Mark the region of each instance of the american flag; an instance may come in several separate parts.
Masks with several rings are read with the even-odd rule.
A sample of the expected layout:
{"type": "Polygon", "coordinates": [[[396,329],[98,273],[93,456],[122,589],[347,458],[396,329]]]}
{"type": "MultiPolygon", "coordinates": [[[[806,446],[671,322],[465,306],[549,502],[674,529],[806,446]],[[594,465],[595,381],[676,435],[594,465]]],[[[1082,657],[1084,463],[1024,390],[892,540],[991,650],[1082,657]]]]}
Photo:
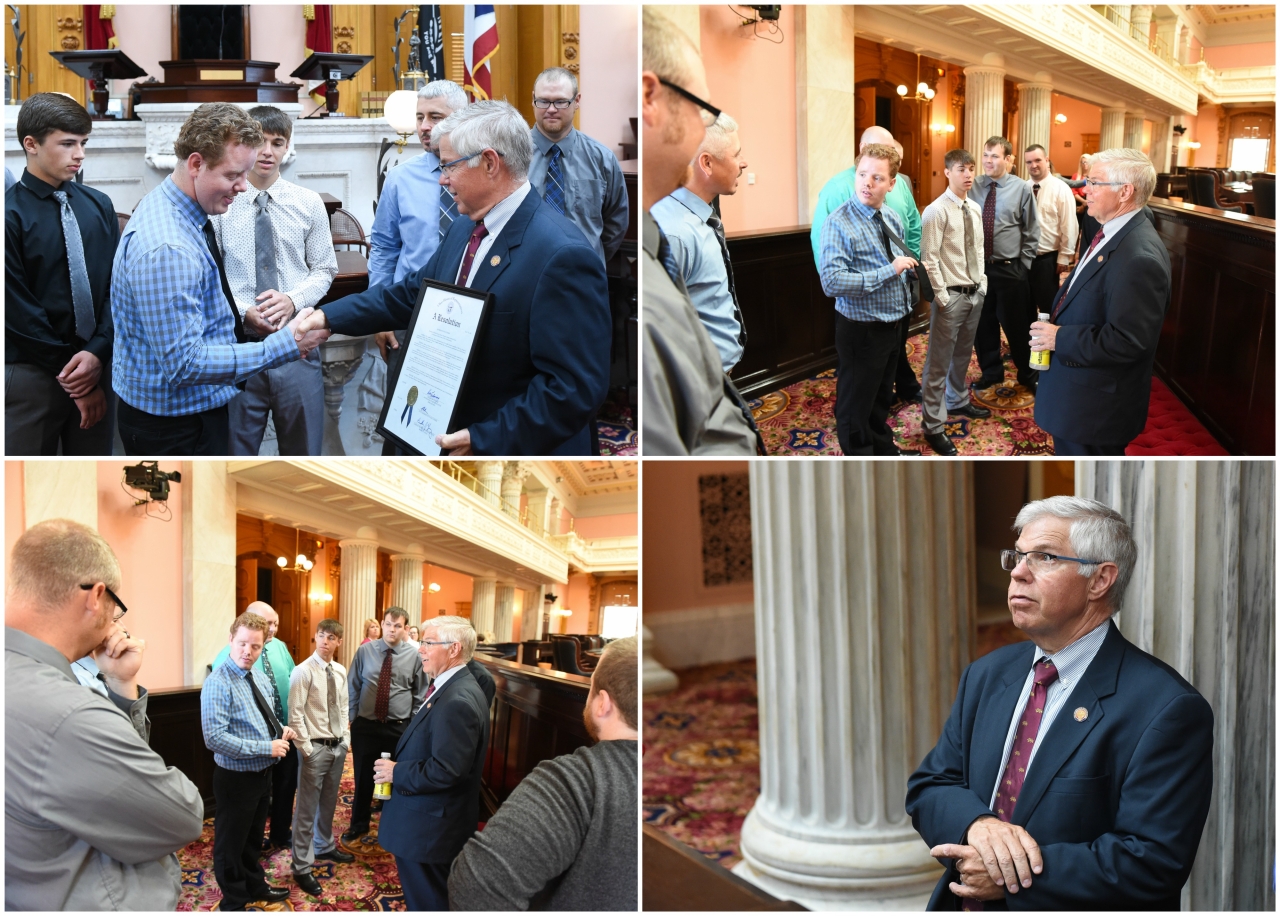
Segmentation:
{"type": "Polygon", "coordinates": [[[492,96],[491,75],[489,61],[498,49],[499,42],[494,5],[465,5],[464,10],[464,88],[470,91],[474,100],[489,100],[492,96]]]}

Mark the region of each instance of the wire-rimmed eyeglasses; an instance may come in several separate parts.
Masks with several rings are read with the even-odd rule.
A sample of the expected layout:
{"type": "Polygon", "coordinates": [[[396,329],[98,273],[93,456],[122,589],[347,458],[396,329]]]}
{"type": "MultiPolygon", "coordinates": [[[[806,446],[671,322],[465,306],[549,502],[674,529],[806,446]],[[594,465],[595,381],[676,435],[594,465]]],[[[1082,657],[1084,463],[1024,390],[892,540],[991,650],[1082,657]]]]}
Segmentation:
{"type": "Polygon", "coordinates": [[[1034,574],[1048,573],[1059,567],[1059,562],[1072,562],[1085,565],[1095,565],[1107,561],[1077,558],[1053,554],[1041,551],[1033,551],[1023,552],[1016,549],[1001,550],[1001,565],[1004,570],[1012,572],[1020,562],[1025,560],[1030,571],[1034,574]]]}

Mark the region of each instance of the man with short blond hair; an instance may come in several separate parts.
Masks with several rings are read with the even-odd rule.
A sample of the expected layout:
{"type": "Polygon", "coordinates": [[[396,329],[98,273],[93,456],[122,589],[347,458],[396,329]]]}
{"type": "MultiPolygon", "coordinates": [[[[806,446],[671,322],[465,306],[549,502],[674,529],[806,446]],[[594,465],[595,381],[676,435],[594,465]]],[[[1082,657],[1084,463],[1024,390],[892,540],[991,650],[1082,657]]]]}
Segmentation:
{"type": "Polygon", "coordinates": [[[1038,252],[1030,267],[1029,280],[1031,296],[1031,311],[1036,314],[1048,313],[1062,277],[1069,273],[1075,255],[1079,226],[1075,211],[1073,191],[1062,179],[1053,174],[1047,152],[1042,145],[1034,144],[1023,152],[1029,176],[1026,180],[1036,201],[1041,233],[1038,252]]]}

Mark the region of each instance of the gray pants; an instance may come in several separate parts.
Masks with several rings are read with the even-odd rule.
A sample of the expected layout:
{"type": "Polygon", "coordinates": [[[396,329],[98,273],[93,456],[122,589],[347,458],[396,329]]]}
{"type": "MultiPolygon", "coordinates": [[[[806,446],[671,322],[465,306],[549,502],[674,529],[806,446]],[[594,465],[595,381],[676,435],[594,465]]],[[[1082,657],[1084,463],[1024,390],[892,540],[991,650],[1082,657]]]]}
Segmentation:
{"type": "Polygon", "coordinates": [[[99,384],[106,397],[106,412],[99,422],[87,430],[80,429],[81,417],[79,409],[51,372],[34,364],[5,363],[5,453],[10,456],[68,456],[111,456],[115,426],[115,396],[111,389],[110,366],[104,366],[99,384]]]}
{"type": "Polygon", "coordinates": [[[950,291],[948,306],[942,310],[935,300],[932,305],[928,348],[922,377],[922,431],[927,434],[943,432],[948,411],[965,407],[970,401],[966,378],[977,327],[981,318],[984,296],[979,292],[968,295],[950,291]]]}
{"type": "Polygon", "coordinates": [[[306,758],[299,752],[299,774],[293,822],[292,870],[294,874],[309,874],[314,863],[316,854],[332,852],[336,845],[333,836],[333,819],[347,751],[346,746],[328,747],[314,743],[312,756],[306,758]]]}
{"type": "Polygon", "coordinates": [[[324,417],[325,413],[323,383],[319,352],[317,348],[304,360],[295,360],[282,366],[262,371],[248,380],[245,389],[228,403],[232,455],[256,457],[259,453],[266,428],[268,411],[273,414],[280,455],[320,455],[322,451],[324,417]]]}

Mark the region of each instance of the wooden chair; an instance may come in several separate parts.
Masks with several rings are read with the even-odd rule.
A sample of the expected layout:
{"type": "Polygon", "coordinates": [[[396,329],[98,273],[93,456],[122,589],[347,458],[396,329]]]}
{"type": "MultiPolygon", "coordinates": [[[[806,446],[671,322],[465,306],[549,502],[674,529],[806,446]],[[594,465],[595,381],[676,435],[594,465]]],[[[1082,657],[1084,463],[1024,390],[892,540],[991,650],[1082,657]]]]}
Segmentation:
{"type": "Polygon", "coordinates": [[[117,211],[116,214],[118,221],[120,234],[123,235],[126,225],[130,218],[130,214],[124,214],[117,211]]]}
{"type": "Polygon", "coordinates": [[[339,245],[345,245],[347,250],[351,250],[352,245],[358,246],[367,259],[369,252],[369,245],[364,232],[358,220],[347,210],[339,208],[330,216],[331,231],[334,248],[337,249],[339,245]]]}
{"type": "Polygon", "coordinates": [[[1252,182],[1255,201],[1254,200],[1255,215],[1261,217],[1274,220],[1276,216],[1275,203],[1275,177],[1262,177],[1255,175],[1252,182]]]}

